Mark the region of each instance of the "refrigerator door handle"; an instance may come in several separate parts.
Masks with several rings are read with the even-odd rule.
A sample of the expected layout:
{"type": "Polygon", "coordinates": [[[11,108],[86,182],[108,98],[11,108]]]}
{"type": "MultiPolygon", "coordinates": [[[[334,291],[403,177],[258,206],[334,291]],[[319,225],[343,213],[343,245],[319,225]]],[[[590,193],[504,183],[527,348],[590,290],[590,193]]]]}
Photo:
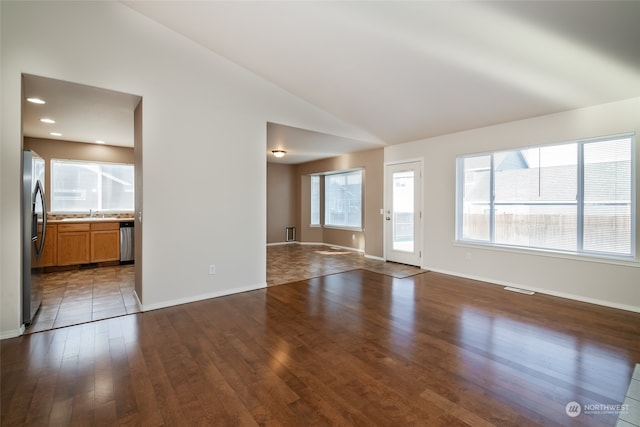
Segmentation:
{"type": "Polygon", "coordinates": [[[44,193],[44,189],[40,180],[37,180],[34,191],[33,210],[33,217],[32,240],[36,242],[35,249],[36,255],[39,256],[43,252],[46,234],[47,222],[47,214],[45,197],[44,193]],[[42,208],[42,215],[43,219],[41,237],[39,242],[37,242],[38,238],[38,212],[36,212],[36,205],[37,207],[36,198],[39,197],[42,208]]]}
{"type": "Polygon", "coordinates": [[[32,223],[31,228],[32,230],[31,235],[31,239],[32,243],[36,243],[38,238],[37,233],[37,229],[38,223],[37,214],[34,212],[32,212],[32,223]]]}

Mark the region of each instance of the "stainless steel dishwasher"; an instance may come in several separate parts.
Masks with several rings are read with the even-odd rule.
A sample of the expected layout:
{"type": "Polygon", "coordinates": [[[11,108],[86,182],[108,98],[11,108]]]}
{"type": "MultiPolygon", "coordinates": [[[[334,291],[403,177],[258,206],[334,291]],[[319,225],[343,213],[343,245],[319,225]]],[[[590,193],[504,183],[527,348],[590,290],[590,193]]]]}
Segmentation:
{"type": "Polygon", "coordinates": [[[120,223],[120,264],[133,263],[134,261],[134,221],[124,221],[120,223]]]}

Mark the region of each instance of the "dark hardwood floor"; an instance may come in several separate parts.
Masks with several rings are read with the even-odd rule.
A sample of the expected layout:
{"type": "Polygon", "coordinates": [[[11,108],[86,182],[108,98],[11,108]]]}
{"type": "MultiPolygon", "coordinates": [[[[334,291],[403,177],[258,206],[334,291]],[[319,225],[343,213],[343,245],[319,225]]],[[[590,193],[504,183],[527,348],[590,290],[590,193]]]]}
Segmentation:
{"type": "Polygon", "coordinates": [[[453,426],[616,425],[616,414],[582,414],[572,419],[564,410],[569,402],[607,404],[623,402],[635,362],[640,362],[640,314],[539,295],[528,296],[505,291],[500,287],[430,272],[400,279],[365,270],[354,270],[235,295],[42,332],[1,341],[1,425],[146,425],[203,426],[270,425],[453,426]]]}
{"type": "MultiPolygon", "coordinates": [[[[135,284],[135,275],[134,264],[123,265],[75,268],[43,274],[43,295],[42,304],[31,324],[26,330],[27,334],[140,312],[134,292],[135,284]]],[[[335,273],[358,269],[365,269],[396,277],[405,277],[425,271],[417,267],[365,258],[363,253],[324,245],[311,245],[288,244],[267,246],[267,285],[272,286],[335,273]]]]}

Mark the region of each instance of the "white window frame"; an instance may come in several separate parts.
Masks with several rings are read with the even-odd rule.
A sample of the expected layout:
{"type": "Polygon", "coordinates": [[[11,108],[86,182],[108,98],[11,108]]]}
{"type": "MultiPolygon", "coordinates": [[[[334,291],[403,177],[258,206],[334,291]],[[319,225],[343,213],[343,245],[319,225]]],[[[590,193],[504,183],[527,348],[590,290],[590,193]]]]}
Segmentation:
{"type": "Polygon", "coordinates": [[[322,207],[321,201],[322,199],[322,184],[321,175],[310,175],[310,227],[321,227],[322,207]],[[314,217],[314,204],[317,208],[316,214],[314,217]],[[314,186],[318,186],[316,190],[314,198],[314,186]]]}
{"type": "Polygon", "coordinates": [[[364,186],[364,168],[359,168],[357,169],[352,169],[332,172],[324,174],[324,179],[322,193],[322,198],[324,207],[323,224],[325,228],[341,229],[359,231],[363,231],[363,226],[364,186]],[[340,224],[334,224],[328,223],[327,209],[329,208],[329,203],[327,203],[327,196],[328,186],[326,181],[327,177],[344,176],[356,174],[356,173],[360,175],[360,196],[359,223],[357,226],[353,226],[340,224]]]}
{"type": "Polygon", "coordinates": [[[636,146],[635,133],[629,133],[562,143],[522,147],[492,152],[477,153],[458,156],[456,160],[456,200],[455,243],[465,246],[482,246],[517,252],[521,251],[575,256],[579,258],[592,258],[605,260],[636,261],[636,220],[637,216],[636,191],[636,146]],[[529,246],[520,246],[501,243],[495,243],[494,223],[495,181],[494,177],[495,171],[493,160],[495,154],[522,149],[542,147],[551,147],[576,143],[578,152],[577,189],[576,201],[577,235],[577,246],[575,251],[569,251],[529,246]],[[610,141],[620,139],[630,139],[631,153],[630,189],[631,193],[630,206],[630,244],[629,253],[615,253],[584,250],[583,246],[584,208],[585,204],[584,195],[584,145],[591,143],[610,141]],[[488,240],[482,240],[464,239],[463,234],[463,207],[465,188],[464,159],[480,156],[491,156],[490,179],[489,212],[490,230],[488,240]]]}
{"type": "MultiPolygon", "coordinates": [[[[56,207],[55,200],[54,184],[56,179],[54,172],[56,163],[65,164],[69,164],[88,165],[97,166],[99,170],[99,176],[103,176],[102,167],[105,166],[112,166],[114,165],[129,166],[134,169],[134,164],[123,163],[107,162],[92,161],[72,159],[51,159],[50,163],[51,176],[50,195],[51,211],[55,213],[83,213],[87,210],[62,210],[56,207]]],[[[135,207],[131,205],[131,209],[104,209],[102,202],[102,180],[99,178],[97,185],[97,191],[100,193],[97,198],[97,206],[89,208],[95,211],[106,212],[121,212],[126,213],[134,211],[135,207]]],[[[135,184],[132,182],[133,191],[135,192],[135,184]]]]}

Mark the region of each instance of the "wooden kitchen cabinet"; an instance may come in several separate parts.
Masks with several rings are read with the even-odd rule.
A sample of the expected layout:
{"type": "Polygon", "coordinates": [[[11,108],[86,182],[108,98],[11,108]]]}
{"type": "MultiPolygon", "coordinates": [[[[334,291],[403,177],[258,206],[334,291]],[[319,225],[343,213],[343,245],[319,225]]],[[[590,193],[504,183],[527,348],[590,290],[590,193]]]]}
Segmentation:
{"type": "Polygon", "coordinates": [[[115,261],[120,259],[120,226],[119,222],[98,222],[90,224],[90,262],[96,262],[115,261]]]}
{"type": "Polygon", "coordinates": [[[75,223],[73,224],[58,224],[57,243],[57,265],[61,266],[79,264],[85,264],[90,262],[90,244],[91,236],[89,223],[75,223]]]}
{"type": "Polygon", "coordinates": [[[48,224],[46,231],[45,242],[42,254],[35,262],[34,267],[48,267],[57,265],[57,224],[48,224]]]}

